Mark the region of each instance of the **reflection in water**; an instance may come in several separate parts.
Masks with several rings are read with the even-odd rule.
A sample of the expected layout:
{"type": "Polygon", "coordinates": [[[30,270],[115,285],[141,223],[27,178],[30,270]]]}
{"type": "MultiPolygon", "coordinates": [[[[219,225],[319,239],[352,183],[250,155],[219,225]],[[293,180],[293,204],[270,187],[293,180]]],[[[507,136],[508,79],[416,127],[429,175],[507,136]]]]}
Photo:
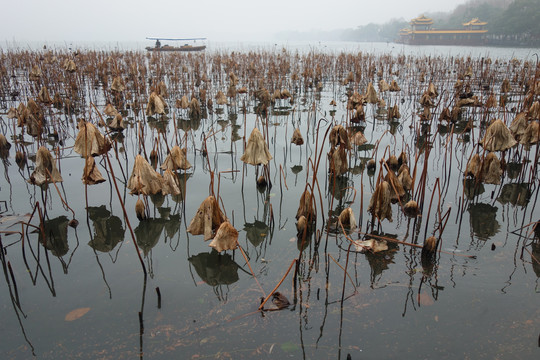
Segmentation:
{"type": "MultiPolygon", "coordinates": [[[[369,264],[371,269],[370,276],[370,284],[372,288],[375,286],[380,279],[382,275],[383,271],[389,269],[389,264],[394,264],[394,258],[395,254],[399,249],[398,244],[390,241],[387,241],[388,250],[375,253],[368,251],[364,253],[365,256],[369,264]]],[[[386,234],[385,237],[395,238],[398,236],[386,234]]]]}
{"type": "Polygon", "coordinates": [[[181,216],[180,214],[177,214],[173,215],[169,215],[168,220],[166,222],[164,226],[166,234],[168,238],[173,238],[178,231],[180,227],[181,216]]]}
{"type": "Polygon", "coordinates": [[[219,300],[226,301],[226,296],[221,288],[221,285],[229,285],[234,283],[239,280],[238,271],[239,266],[232,258],[230,254],[221,254],[214,250],[209,253],[204,252],[187,259],[194,267],[200,278],[209,285],[213,287],[215,293],[219,300]]]}
{"type": "Polygon", "coordinates": [[[145,258],[149,252],[158,242],[166,222],[164,219],[146,219],[148,220],[141,221],[134,231],[136,238],[138,246],[143,250],[145,258]]]}
{"type": "Polygon", "coordinates": [[[468,210],[470,218],[470,223],[471,229],[479,240],[487,240],[498,233],[500,228],[500,225],[496,219],[497,208],[488,204],[480,203],[475,204],[470,204],[467,210],[468,210]]]}
{"type": "Polygon", "coordinates": [[[510,184],[505,184],[502,189],[499,198],[497,199],[501,204],[505,204],[509,203],[513,205],[525,206],[528,204],[531,194],[528,183],[512,183],[510,184]]]}
{"type": "Polygon", "coordinates": [[[347,188],[351,186],[349,179],[345,176],[336,176],[329,174],[328,181],[329,191],[333,196],[336,200],[341,201],[347,193],[347,188]]]}
{"type": "Polygon", "coordinates": [[[484,185],[480,182],[477,182],[475,179],[467,178],[463,180],[464,192],[464,193],[467,198],[471,200],[475,197],[479,195],[484,193],[485,191],[484,185]]]}
{"type": "Polygon", "coordinates": [[[514,179],[518,178],[518,177],[521,172],[523,164],[519,162],[508,162],[506,166],[506,171],[510,179],[514,179]]]}
{"type": "Polygon", "coordinates": [[[120,218],[111,214],[104,205],[97,207],[88,207],[88,215],[93,224],[94,230],[94,234],[92,238],[87,244],[97,251],[105,252],[109,252],[115,248],[118,243],[124,239],[125,230],[122,226],[122,222],[120,218]]]}
{"type": "Polygon", "coordinates": [[[59,216],[59,217],[52,219],[44,221],[44,225],[45,241],[43,241],[42,236],[40,231],[40,239],[44,244],[47,249],[51,251],[54,256],[60,257],[66,254],[69,250],[68,242],[67,229],[69,221],[66,216],[59,216]]]}
{"type": "Polygon", "coordinates": [[[177,128],[182,130],[185,132],[187,132],[191,130],[194,131],[198,130],[201,124],[201,122],[200,118],[195,118],[187,120],[188,119],[183,119],[179,118],[177,121],[177,128]]]}
{"type": "Polygon", "coordinates": [[[255,220],[254,223],[244,223],[244,231],[246,231],[247,238],[253,246],[258,247],[266,238],[270,230],[269,226],[259,220],[255,220]]]}

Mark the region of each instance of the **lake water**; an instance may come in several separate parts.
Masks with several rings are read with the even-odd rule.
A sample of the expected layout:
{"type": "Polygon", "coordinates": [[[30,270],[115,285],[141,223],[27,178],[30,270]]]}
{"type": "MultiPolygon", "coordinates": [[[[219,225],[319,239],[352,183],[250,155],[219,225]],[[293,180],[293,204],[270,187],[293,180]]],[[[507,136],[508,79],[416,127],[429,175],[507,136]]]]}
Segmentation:
{"type": "Polygon", "coordinates": [[[206,54],[174,54],[146,57],[141,48],[150,44],[46,44],[56,52],[57,60],[41,48],[43,44],[7,44],[3,49],[3,86],[1,131],[13,146],[3,158],[4,173],[0,178],[0,196],[4,277],[0,284],[0,304],[3,310],[0,348],[5,358],[158,359],[182,358],[265,359],[301,358],[308,359],[456,359],[538,359],[539,351],[540,244],[532,229],[540,214],[535,208],[538,196],[538,145],[518,146],[496,155],[507,162],[499,184],[478,184],[464,175],[469,157],[485,153],[479,144],[491,120],[501,118],[508,126],[525,103],[524,82],[534,78],[535,49],[431,47],[416,47],[394,44],[318,43],[251,44],[209,42],[206,54]],[[192,169],[177,172],[183,194],[143,196],[151,219],[139,222],[134,211],[137,198],[126,186],[137,154],[157,150],[160,165],[174,144],[184,147],[192,169]],[[373,222],[367,207],[377,184],[387,173],[379,161],[406,153],[411,173],[416,172],[415,188],[403,198],[423,199],[423,212],[413,219],[404,215],[399,202],[392,204],[393,221],[373,222]],[[94,158],[106,182],[85,187],[81,180],[85,162],[73,148],[79,117],[97,124],[108,102],[115,102],[128,124],[121,136],[99,126],[101,133],[108,132],[113,146],[108,153],[113,172],[104,156],[94,158]],[[238,241],[249,260],[249,266],[239,249],[216,253],[201,236],[186,231],[203,200],[215,192],[221,208],[239,233],[238,241]],[[65,98],[78,93],[71,110],[40,104],[46,124],[40,142],[17,127],[17,119],[8,119],[8,109],[37,96],[42,84],[65,98]],[[492,92],[498,101],[502,80],[508,78],[512,84],[505,107],[464,107],[459,120],[452,124],[439,119],[443,107],[454,107],[454,82],[470,65],[475,73],[463,80],[484,103],[492,92]],[[15,160],[16,150],[34,155],[42,144],[53,152],[64,181],[44,190],[27,182],[36,165],[31,161],[19,168],[15,160]],[[348,170],[342,177],[329,174],[329,129],[341,123],[351,133],[362,130],[368,143],[346,151],[348,170]],[[256,126],[265,134],[272,158],[268,166],[271,187],[259,188],[256,181],[263,168],[243,164],[244,143],[256,126]],[[359,227],[346,235],[354,241],[373,231],[388,239],[388,251],[360,253],[336,224],[339,213],[350,205],[359,227]],[[317,216],[313,233],[303,240],[295,225],[300,195],[313,185],[317,216]],[[365,103],[365,121],[351,125],[347,92],[364,93],[370,80],[387,107],[365,103]],[[212,112],[203,109],[202,119],[191,119],[187,110],[175,108],[175,100],[204,88],[214,101],[212,112]],[[295,100],[281,99],[269,106],[267,115],[255,113],[259,103],[250,95],[261,84],[270,90],[288,88],[295,100]],[[144,113],[151,85],[164,80],[168,113],[147,118],[144,113]],[[226,105],[216,105],[217,90],[227,93],[231,70],[251,93],[239,94],[226,105]],[[260,301],[276,287],[291,265],[292,269],[278,289],[292,304],[278,312],[270,300],[260,312],[260,301]],[[431,79],[439,90],[430,117],[424,118],[419,100],[431,79]],[[420,246],[432,235],[441,236],[440,250],[432,262],[422,262],[420,246]],[[34,228],[12,223],[26,220],[37,202],[44,214],[45,240],[40,239],[38,213],[30,221],[34,228]],[[127,81],[125,94],[115,99],[109,87],[116,73],[127,81]],[[389,84],[394,78],[402,89],[398,92],[379,92],[378,70],[389,84]],[[28,81],[28,72],[37,63],[45,74],[37,81],[28,81]],[[397,104],[402,117],[397,121],[387,121],[387,109],[397,104]],[[63,59],[74,59],[78,67],[74,74],[63,70],[63,59]],[[291,136],[297,127],[305,140],[302,146],[291,145],[291,136]],[[148,276],[144,275],[133,240],[137,242],[148,276]],[[370,158],[377,160],[375,173],[365,167],[370,158]],[[342,85],[349,72],[354,72],[357,81],[342,85]],[[139,77],[128,75],[137,63],[139,77]],[[72,218],[79,220],[76,228],[67,225],[72,218]],[[123,217],[123,203],[130,223],[123,217]],[[75,57],[69,49],[82,51],[75,57]],[[203,73],[209,81],[198,81],[203,73]],[[136,101],[143,109],[134,111],[136,101]]]}

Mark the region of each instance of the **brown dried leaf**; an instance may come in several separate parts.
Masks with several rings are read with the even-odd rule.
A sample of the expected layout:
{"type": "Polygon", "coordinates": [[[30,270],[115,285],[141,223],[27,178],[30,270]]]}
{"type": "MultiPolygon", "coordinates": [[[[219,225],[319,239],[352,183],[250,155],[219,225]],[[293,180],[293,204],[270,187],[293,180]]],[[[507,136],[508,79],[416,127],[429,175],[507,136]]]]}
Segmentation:
{"type": "Polygon", "coordinates": [[[91,308],[89,307],[83,307],[85,308],[80,308],[73,310],[66,315],[65,317],[65,321],[73,321],[78,319],[85,315],[86,313],[90,311],[91,308]]]}

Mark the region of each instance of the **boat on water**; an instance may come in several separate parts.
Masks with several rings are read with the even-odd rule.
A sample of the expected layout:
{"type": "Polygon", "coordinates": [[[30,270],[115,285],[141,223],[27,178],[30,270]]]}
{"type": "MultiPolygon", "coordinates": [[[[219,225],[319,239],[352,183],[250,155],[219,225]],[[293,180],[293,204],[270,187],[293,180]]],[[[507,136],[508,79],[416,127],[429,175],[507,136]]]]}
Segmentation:
{"type": "Polygon", "coordinates": [[[146,38],[149,40],[156,40],[154,47],[146,47],[146,51],[164,51],[168,52],[171,51],[173,52],[178,51],[185,52],[202,51],[206,49],[206,45],[200,45],[195,42],[199,41],[203,41],[207,38],[185,38],[181,39],[173,38],[146,38]],[[193,41],[194,44],[185,43],[184,45],[178,46],[173,46],[166,44],[162,45],[161,41],[193,41]]]}

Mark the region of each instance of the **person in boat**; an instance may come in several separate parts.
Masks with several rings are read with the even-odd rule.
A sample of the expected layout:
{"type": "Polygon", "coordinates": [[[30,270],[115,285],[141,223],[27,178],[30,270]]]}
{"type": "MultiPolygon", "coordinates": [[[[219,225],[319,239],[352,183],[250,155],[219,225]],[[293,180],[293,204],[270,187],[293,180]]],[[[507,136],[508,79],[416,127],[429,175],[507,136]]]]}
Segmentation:
{"type": "Polygon", "coordinates": [[[159,39],[157,39],[155,44],[155,48],[160,48],[161,46],[161,41],[160,43],[159,39]]]}

